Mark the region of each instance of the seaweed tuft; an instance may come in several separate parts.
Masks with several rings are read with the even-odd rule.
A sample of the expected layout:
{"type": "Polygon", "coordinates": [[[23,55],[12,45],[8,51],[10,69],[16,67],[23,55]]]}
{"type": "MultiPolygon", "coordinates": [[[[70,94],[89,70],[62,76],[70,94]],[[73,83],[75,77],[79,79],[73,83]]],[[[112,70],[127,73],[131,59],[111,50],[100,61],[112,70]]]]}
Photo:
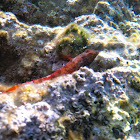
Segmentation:
{"type": "Polygon", "coordinates": [[[59,36],[57,39],[56,46],[57,53],[60,55],[71,56],[69,57],[74,57],[79,54],[83,52],[86,48],[89,40],[90,39],[90,35],[87,31],[76,24],[72,23],[73,24],[68,25],[64,30],[59,36]]]}

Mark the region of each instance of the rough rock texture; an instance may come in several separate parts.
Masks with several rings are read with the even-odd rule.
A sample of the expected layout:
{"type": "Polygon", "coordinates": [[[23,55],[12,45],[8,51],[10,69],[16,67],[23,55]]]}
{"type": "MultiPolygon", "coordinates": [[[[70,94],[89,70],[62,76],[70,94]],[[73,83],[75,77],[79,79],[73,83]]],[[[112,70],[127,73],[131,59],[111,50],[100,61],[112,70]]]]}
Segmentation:
{"type": "Polygon", "coordinates": [[[81,0],[60,0],[62,1],[54,0],[5,0],[1,0],[0,5],[1,3],[0,9],[6,11],[10,11],[14,13],[20,20],[31,24],[38,23],[44,25],[54,26],[61,25],[65,25],[73,21],[75,17],[76,17],[83,14],[91,14],[93,11],[95,6],[98,1],[99,0],[85,0],[87,1],[81,0]]]}
{"type": "Polygon", "coordinates": [[[8,0],[2,1],[0,7],[4,11],[0,11],[0,94],[0,139],[13,140],[24,140],[28,139],[41,140],[98,140],[103,139],[107,140],[126,139],[134,139],[138,140],[140,136],[140,46],[140,22],[139,9],[135,5],[139,2],[136,0],[131,1],[123,0],[116,0],[100,1],[90,0],[86,1],[80,0],[68,0],[58,4],[58,1],[47,1],[8,0]],[[48,75],[60,68],[69,61],[63,60],[60,56],[67,55],[73,58],[87,48],[99,51],[99,53],[95,60],[91,63],[89,67],[83,67],[69,75],[63,75],[52,80],[48,80],[37,84],[29,83],[21,86],[11,93],[3,93],[12,85],[21,83],[48,75]],[[35,25],[29,25],[26,23],[39,23],[49,26],[35,25]],[[12,12],[3,12],[7,9],[12,12]],[[62,26],[51,27],[50,26],[60,25],[62,26]],[[62,5],[66,3],[65,9],[62,5]],[[43,15],[44,20],[41,19],[43,15]],[[44,13],[46,17],[44,19],[44,13]],[[11,7],[8,6],[10,3],[11,7]]]}
{"type": "MultiPolygon", "coordinates": [[[[52,29],[48,27],[43,27],[39,25],[35,25],[29,26],[18,21],[15,16],[11,13],[6,13],[0,12],[0,29],[1,27],[0,34],[1,42],[0,47],[1,67],[0,71],[0,75],[5,76],[3,80],[5,80],[11,82],[24,82],[32,79],[32,75],[37,75],[38,71],[40,71],[40,76],[44,76],[51,72],[51,69],[47,60],[47,53],[51,53],[51,49],[47,50],[49,51],[43,49],[44,46],[46,42],[50,41],[55,35],[56,34],[55,29],[52,29]],[[43,69],[39,70],[41,66],[43,69]],[[15,79],[16,75],[18,78],[15,79]],[[18,79],[18,81],[15,80],[18,79]]],[[[54,61],[55,57],[51,56],[53,57],[49,59],[49,62],[54,61]]]]}
{"type": "Polygon", "coordinates": [[[131,68],[130,70],[115,68],[102,73],[97,72],[93,72],[93,70],[86,67],[84,67],[70,75],[59,77],[53,81],[48,81],[37,85],[36,90],[32,90],[35,88],[35,85],[29,84],[20,87],[15,93],[3,94],[0,96],[1,100],[0,99],[1,110],[0,115],[1,120],[0,127],[1,139],[11,139],[11,137],[18,139],[39,139],[37,138],[43,139],[43,137],[46,139],[60,139],[66,137],[72,137],[72,133],[77,132],[82,136],[82,139],[119,139],[126,139],[129,135],[134,127],[139,132],[139,124],[138,126],[139,118],[139,94],[129,87],[125,79],[131,72],[131,68]],[[38,96],[37,88],[42,89],[43,93],[38,96]],[[129,97],[134,96],[133,101],[129,97]],[[28,96],[25,96],[25,93],[28,93],[28,96]],[[32,103],[32,101],[36,102],[38,103],[32,103]]]}
{"type": "Polygon", "coordinates": [[[4,11],[9,11],[15,14],[18,18],[18,19],[27,23],[32,24],[38,23],[44,25],[53,26],[62,25],[66,25],[71,22],[74,21],[74,18],[85,14],[92,14],[96,5],[98,1],[101,1],[101,3],[98,3],[99,8],[95,10],[98,14],[101,14],[105,9],[107,13],[108,12],[107,5],[110,3],[112,7],[110,10],[112,11],[112,14],[115,13],[113,21],[114,20],[122,20],[122,18],[131,18],[126,14],[128,13],[127,6],[128,6],[136,13],[134,14],[139,14],[140,12],[139,6],[140,4],[139,0],[112,0],[108,0],[109,3],[104,5],[100,4],[108,1],[104,0],[86,0],[87,1],[81,0],[60,0],[62,1],[54,0],[5,0],[1,0],[0,5],[0,9],[4,11]]]}

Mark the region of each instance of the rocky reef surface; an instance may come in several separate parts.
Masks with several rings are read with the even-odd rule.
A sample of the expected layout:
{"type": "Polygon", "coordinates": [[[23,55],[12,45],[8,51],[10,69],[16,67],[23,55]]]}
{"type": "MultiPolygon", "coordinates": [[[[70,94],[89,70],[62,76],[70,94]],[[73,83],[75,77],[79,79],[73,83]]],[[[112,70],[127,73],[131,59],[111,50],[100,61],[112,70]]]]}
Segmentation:
{"type": "Polygon", "coordinates": [[[0,140],[15,140],[54,140],[107,140],[134,139],[138,140],[140,136],[140,16],[139,1],[135,0],[131,1],[127,0],[110,0],[106,1],[92,0],[70,0],[58,2],[54,0],[45,1],[41,0],[36,1],[32,0],[5,0],[0,2],[0,84],[0,140]],[[86,48],[99,51],[98,55],[92,63],[88,66],[83,67],[71,74],[63,75],[51,80],[46,80],[37,84],[29,83],[20,86],[14,91],[5,93],[5,91],[13,85],[18,84],[46,76],[56,71],[68,62],[63,56],[75,57],[83,52],[86,48]]]}

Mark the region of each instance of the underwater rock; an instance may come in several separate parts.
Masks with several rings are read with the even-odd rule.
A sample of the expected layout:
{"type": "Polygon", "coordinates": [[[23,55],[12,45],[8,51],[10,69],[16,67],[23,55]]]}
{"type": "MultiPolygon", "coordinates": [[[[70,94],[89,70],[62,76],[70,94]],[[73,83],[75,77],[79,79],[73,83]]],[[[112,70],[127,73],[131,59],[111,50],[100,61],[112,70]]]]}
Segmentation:
{"type": "Polygon", "coordinates": [[[11,0],[13,1],[5,0],[7,1],[2,0],[1,3],[0,10],[7,11],[9,11],[15,14],[21,22],[22,21],[32,24],[38,24],[47,25],[52,27],[59,25],[66,25],[71,22],[73,22],[75,17],[82,15],[92,14],[94,10],[96,14],[102,17],[106,16],[106,20],[114,27],[116,27],[115,22],[117,22],[126,18],[130,20],[131,16],[130,12],[127,7],[128,6],[133,6],[133,9],[137,15],[139,12],[139,1],[135,0],[131,1],[125,0],[127,1],[121,1],[123,0],[116,1],[108,0],[108,2],[101,1],[101,2],[98,0],[85,0],[87,1],[81,0],[61,0],[61,2],[56,0],[48,0],[50,1],[39,0],[33,1],[35,0],[11,0]],[[98,5],[96,7],[96,5],[98,1],[99,1],[98,5]],[[108,21],[110,18],[111,17],[111,21],[108,21]]]}
{"type": "Polygon", "coordinates": [[[26,24],[22,23],[18,21],[14,14],[10,13],[9,12],[5,13],[1,11],[0,14],[0,28],[1,26],[0,35],[1,40],[0,43],[0,54],[1,61],[0,66],[0,75],[2,80],[12,83],[13,82],[21,83],[34,78],[31,75],[34,73],[34,77],[36,74],[36,76],[41,74],[43,76],[47,75],[51,72],[51,65],[50,67],[47,61],[53,61],[51,57],[49,60],[47,60],[48,56],[45,56],[45,52],[43,48],[46,42],[50,41],[54,36],[55,34],[56,29],[52,29],[48,27],[43,27],[39,25],[35,25],[29,26],[26,24]],[[40,65],[43,69],[44,66],[45,71],[39,69],[40,65]],[[50,69],[47,70],[48,66],[50,69]]]}
{"type": "Polygon", "coordinates": [[[30,139],[34,138],[43,139],[50,139],[49,133],[50,135],[52,132],[60,133],[60,135],[59,137],[57,133],[57,137],[59,140],[62,136],[61,135],[60,129],[55,129],[55,127],[54,123],[59,117],[59,115],[52,110],[49,104],[48,104],[44,102],[39,102],[41,103],[37,103],[32,106],[31,104],[27,104],[18,108],[17,108],[14,106],[12,106],[8,105],[7,107],[2,109],[0,113],[0,116],[3,117],[5,110],[7,113],[7,114],[3,120],[3,121],[1,124],[2,127],[0,131],[1,135],[0,136],[1,139],[5,139],[10,140],[12,136],[12,139],[30,139]],[[20,132],[20,136],[19,134],[20,132]]]}
{"type": "MultiPolygon", "coordinates": [[[[128,0],[129,7],[131,7],[135,13],[136,14],[140,14],[140,1],[138,0],[128,0]]],[[[126,1],[127,3],[127,0],[126,1]]]]}
{"type": "Polygon", "coordinates": [[[38,24],[47,25],[52,27],[60,25],[66,25],[71,22],[74,21],[74,18],[80,15],[85,14],[91,14],[93,11],[95,6],[98,1],[99,0],[85,0],[87,1],[79,0],[78,1],[72,0],[73,1],[65,0],[58,1],[56,0],[46,0],[48,1],[40,0],[35,0],[37,1],[31,0],[5,0],[1,0],[0,5],[1,3],[0,10],[6,11],[4,12],[9,11],[13,13],[17,16],[19,20],[30,24],[38,24]]]}
{"type": "Polygon", "coordinates": [[[90,66],[94,71],[104,71],[108,69],[110,69],[114,67],[116,67],[120,65],[121,59],[117,53],[111,52],[113,53],[109,52],[110,53],[106,52],[100,52],[96,59],[95,60],[90,66]]]}
{"type": "Polygon", "coordinates": [[[37,1],[18,0],[6,1],[0,1],[0,8],[4,10],[6,3],[8,10],[16,13],[20,21],[18,21],[16,16],[9,12],[0,11],[0,102],[0,139],[5,139],[9,140],[14,139],[53,139],[57,140],[68,139],[91,140],[95,139],[99,140],[102,139],[106,140],[110,139],[114,140],[119,139],[139,139],[140,135],[140,106],[139,83],[140,57],[140,20],[139,15],[135,15],[133,11],[134,7],[129,10],[128,5],[134,5],[132,1],[122,0],[113,1],[113,0],[104,1],[90,0],[86,1],[80,0],[70,0],[58,2],[54,0],[45,1],[41,0],[37,1]],[[98,51],[100,53],[95,60],[89,67],[81,67],[80,70],[76,71],[71,74],[60,76],[52,80],[46,80],[37,84],[31,83],[21,85],[17,89],[12,92],[4,93],[11,85],[46,76],[50,74],[65,65],[68,61],[60,59],[62,54],[72,57],[83,52],[85,48],[98,51]],[[62,25],[55,27],[51,27],[39,25],[30,25],[20,22],[22,21],[29,23],[38,23],[51,26],[62,25]],[[11,7],[7,5],[11,3],[11,7]],[[97,6],[94,11],[95,4],[97,6]]]}
{"type": "MultiPolygon", "coordinates": [[[[57,78],[52,81],[43,82],[42,84],[32,85],[39,87],[44,90],[41,101],[37,100],[32,104],[30,100],[26,105],[24,99],[19,105],[19,101],[24,96],[25,92],[22,87],[17,90],[13,93],[5,94],[0,94],[0,103],[1,107],[0,116],[3,116],[1,120],[0,126],[1,138],[4,138],[8,139],[12,135],[13,138],[24,139],[44,137],[44,138],[49,139],[55,138],[56,140],[63,139],[69,135],[71,138],[74,134],[79,133],[81,138],[86,139],[92,139],[95,134],[97,139],[116,139],[118,138],[125,139],[131,134],[133,127],[138,127],[139,116],[138,113],[139,108],[137,99],[139,99],[137,92],[132,92],[137,98],[129,103],[129,95],[127,95],[128,89],[130,93],[134,90],[128,87],[126,81],[127,76],[132,72],[128,69],[121,69],[115,68],[102,73],[97,72],[93,72],[93,70],[86,67],[82,67],[79,71],[74,72],[73,75],[61,76],[57,78]],[[8,129],[5,134],[5,126],[7,126],[6,129],[8,129]],[[22,120],[20,117],[22,113],[22,120]],[[27,116],[27,111],[29,112],[27,116]],[[88,129],[88,134],[86,133],[88,129]],[[98,129],[98,131],[94,129],[98,129]]],[[[31,90],[29,94],[36,94],[34,90],[31,90]]],[[[26,97],[30,99],[31,95],[26,97]]]]}
{"type": "Polygon", "coordinates": [[[136,90],[136,91],[140,92],[140,74],[138,71],[137,73],[133,72],[132,71],[132,75],[131,73],[127,79],[128,82],[130,86],[136,90]]]}
{"type": "MultiPolygon", "coordinates": [[[[3,82],[5,81],[10,84],[15,83],[20,83],[48,75],[55,71],[68,62],[58,59],[58,55],[63,54],[72,57],[82,52],[86,48],[98,50],[111,50],[117,51],[118,54],[126,59],[139,59],[139,45],[140,47],[139,40],[139,25],[136,18],[135,21],[130,21],[124,22],[124,20],[118,24],[121,30],[117,30],[111,27],[102,19],[98,17],[95,14],[78,16],[74,22],[65,27],[59,27],[53,28],[45,27],[38,25],[28,25],[18,21],[14,14],[1,12],[0,17],[1,15],[0,22],[0,26],[7,35],[8,36],[2,39],[5,43],[7,47],[4,47],[5,44],[1,45],[1,49],[0,53],[2,62],[1,63],[0,72],[1,78],[3,82]],[[67,28],[72,27],[76,29],[75,33],[70,30],[68,36],[66,33],[67,28]],[[60,49],[55,50],[59,47],[60,49]],[[63,47],[67,49],[62,49],[63,47]],[[9,57],[8,59],[7,54],[9,57]]],[[[112,6],[111,3],[108,8],[112,6]]]]}
{"type": "Polygon", "coordinates": [[[110,2],[102,2],[104,1],[98,2],[98,3],[96,7],[95,6],[95,10],[94,13],[99,16],[100,16],[100,18],[108,22],[109,25],[115,27],[113,28],[117,28],[117,24],[120,22],[124,21],[125,20],[130,20],[128,21],[132,20],[132,15],[130,11],[127,7],[123,2],[124,1],[119,0],[121,1],[115,1],[108,3],[110,2]]]}

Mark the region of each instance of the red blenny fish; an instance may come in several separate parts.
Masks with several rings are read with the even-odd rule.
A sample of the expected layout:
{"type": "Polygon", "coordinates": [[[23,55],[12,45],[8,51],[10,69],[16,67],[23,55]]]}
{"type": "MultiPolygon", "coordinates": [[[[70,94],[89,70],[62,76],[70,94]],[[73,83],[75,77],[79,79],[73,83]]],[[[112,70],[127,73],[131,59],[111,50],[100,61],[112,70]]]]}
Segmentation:
{"type": "Polygon", "coordinates": [[[66,64],[66,65],[62,67],[55,72],[50,75],[47,76],[42,78],[37,79],[30,81],[24,82],[26,83],[18,84],[13,86],[7,90],[1,93],[3,93],[12,92],[16,90],[19,87],[26,84],[31,83],[37,84],[42,82],[46,80],[50,80],[59,76],[66,74],[70,74],[75,71],[79,69],[82,66],[89,65],[95,58],[98,54],[99,53],[98,51],[94,51],[92,50],[86,49],[84,52],[72,59],[67,63],[66,64]]]}

